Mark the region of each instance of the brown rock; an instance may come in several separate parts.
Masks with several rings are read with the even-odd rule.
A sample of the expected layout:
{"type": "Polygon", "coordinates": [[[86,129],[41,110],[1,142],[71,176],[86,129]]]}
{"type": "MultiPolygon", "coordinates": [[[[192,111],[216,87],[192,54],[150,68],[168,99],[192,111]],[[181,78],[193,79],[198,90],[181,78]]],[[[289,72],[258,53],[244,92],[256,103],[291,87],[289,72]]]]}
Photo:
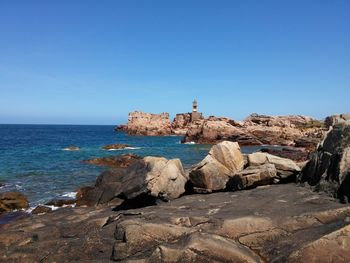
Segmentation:
{"type": "Polygon", "coordinates": [[[141,157],[134,154],[127,154],[123,155],[113,156],[97,158],[83,161],[86,163],[96,165],[113,167],[114,168],[124,168],[128,167],[132,164],[133,164],[135,160],[137,160],[141,159],[141,157]]]}
{"type": "Polygon", "coordinates": [[[31,213],[34,214],[43,214],[48,213],[52,211],[52,208],[51,208],[47,206],[40,205],[38,206],[34,209],[33,210],[31,213]]]}
{"type": "Polygon", "coordinates": [[[60,207],[68,205],[71,205],[75,204],[76,200],[74,199],[69,198],[65,198],[61,197],[63,198],[56,198],[51,200],[44,205],[53,206],[60,207]]]}
{"type": "Polygon", "coordinates": [[[189,175],[192,183],[194,187],[197,187],[216,191],[217,190],[222,190],[226,188],[226,185],[230,178],[243,169],[244,165],[244,160],[243,156],[240,151],[238,143],[233,142],[225,141],[213,146],[206,157],[199,163],[192,168],[189,175]]]}
{"type": "Polygon", "coordinates": [[[127,128],[128,133],[132,135],[160,136],[161,135],[171,135],[171,125],[168,113],[155,114],[147,113],[136,111],[129,113],[127,128]]]}
{"type": "Polygon", "coordinates": [[[128,147],[130,147],[130,145],[126,144],[108,144],[110,145],[106,145],[102,147],[102,149],[107,150],[113,150],[124,149],[128,147]]]}
{"type": "Polygon", "coordinates": [[[26,209],[29,207],[29,203],[26,197],[22,194],[18,192],[6,192],[0,194],[0,213],[4,212],[8,212],[13,210],[22,209],[26,209]]]}
{"type": "Polygon", "coordinates": [[[78,151],[81,149],[77,146],[69,146],[63,149],[66,151],[78,151]]]}

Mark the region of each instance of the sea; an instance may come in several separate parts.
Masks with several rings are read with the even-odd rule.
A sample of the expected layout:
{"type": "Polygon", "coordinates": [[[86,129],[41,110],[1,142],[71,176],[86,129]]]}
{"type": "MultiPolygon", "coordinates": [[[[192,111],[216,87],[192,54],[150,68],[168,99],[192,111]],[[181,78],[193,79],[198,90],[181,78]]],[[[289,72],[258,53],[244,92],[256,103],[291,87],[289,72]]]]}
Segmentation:
{"type": "MultiPolygon", "coordinates": [[[[96,177],[107,168],[84,163],[84,160],[101,157],[131,153],[143,156],[161,156],[167,158],[180,158],[186,169],[197,163],[205,157],[210,149],[211,145],[189,144],[181,144],[182,136],[129,136],[126,132],[114,131],[114,126],[104,125],[16,125],[0,124],[0,192],[11,191],[19,191],[28,197],[31,208],[39,204],[43,204],[52,199],[66,197],[74,197],[77,188],[94,184],[96,177]],[[102,149],[104,145],[117,143],[131,145],[127,149],[111,151],[102,149]],[[68,151],[64,149],[69,146],[78,146],[80,151],[68,151]]],[[[249,153],[259,150],[259,147],[242,147],[242,152],[249,153]]]]}

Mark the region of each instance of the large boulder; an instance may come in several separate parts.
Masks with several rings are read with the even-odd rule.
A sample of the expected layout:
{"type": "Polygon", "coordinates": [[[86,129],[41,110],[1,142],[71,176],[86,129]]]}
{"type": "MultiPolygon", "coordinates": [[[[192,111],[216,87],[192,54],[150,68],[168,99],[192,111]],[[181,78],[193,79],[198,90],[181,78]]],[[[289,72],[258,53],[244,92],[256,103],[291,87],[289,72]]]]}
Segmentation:
{"type": "Polygon", "coordinates": [[[295,177],[300,171],[301,170],[299,166],[293,161],[289,159],[283,158],[273,155],[267,153],[257,152],[256,153],[250,154],[247,156],[248,162],[248,166],[257,167],[255,166],[260,166],[266,164],[273,164],[275,167],[277,171],[277,178],[284,180],[288,179],[291,177],[295,177]]]}
{"type": "Polygon", "coordinates": [[[312,156],[311,160],[307,163],[298,179],[302,183],[306,182],[314,188],[314,190],[327,192],[339,198],[343,201],[348,201],[350,197],[350,125],[345,123],[341,124],[337,124],[331,128],[323,142],[319,146],[316,152],[312,156]]]}
{"type": "Polygon", "coordinates": [[[350,114],[341,114],[339,115],[333,115],[326,117],[325,122],[326,127],[328,128],[337,124],[350,123],[350,114]]]}
{"type": "Polygon", "coordinates": [[[26,209],[29,207],[29,203],[27,198],[22,194],[18,192],[6,192],[0,194],[0,213],[13,211],[14,210],[22,209],[26,209]]]}
{"type": "Polygon", "coordinates": [[[188,180],[188,178],[179,159],[168,160],[161,157],[144,157],[146,158],[134,160],[132,164],[125,168],[118,168],[103,172],[97,179],[94,187],[87,187],[79,189],[77,196],[77,205],[93,205],[117,202],[121,199],[128,200],[137,198],[146,199],[159,198],[165,200],[169,200],[177,198],[185,192],[185,185],[188,180]]]}
{"type": "Polygon", "coordinates": [[[203,188],[212,191],[222,190],[226,188],[226,184],[230,178],[234,176],[238,172],[242,170],[244,166],[244,159],[239,146],[237,142],[224,141],[213,146],[210,151],[208,155],[199,163],[192,168],[190,172],[190,179],[194,187],[199,188],[203,188]]]}

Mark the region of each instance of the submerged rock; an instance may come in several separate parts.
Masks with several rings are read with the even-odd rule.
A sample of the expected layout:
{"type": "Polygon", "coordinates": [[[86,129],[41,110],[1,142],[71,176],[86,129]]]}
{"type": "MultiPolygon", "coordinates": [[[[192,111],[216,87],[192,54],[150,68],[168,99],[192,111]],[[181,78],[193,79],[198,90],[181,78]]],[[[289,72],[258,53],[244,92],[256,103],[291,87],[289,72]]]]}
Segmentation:
{"type": "Polygon", "coordinates": [[[110,145],[106,145],[102,147],[102,149],[107,150],[115,150],[124,149],[131,146],[127,144],[108,144],[110,145]]]}
{"type": "Polygon", "coordinates": [[[43,214],[47,213],[52,212],[52,208],[47,206],[40,205],[38,206],[34,209],[33,209],[31,213],[34,214],[43,214]]]}
{"type": "Polygon", "coordinates": [[[77,146],[69,146],[67,147],[66,147],[62,150],[69,151],[78,151],[81,149],[77,146]]]}
{"type": "Polygon", "coordinates": [[[56,198],[49,201],[50,202],[45,203],[45,205],[49,206],[53,206],[60,207],[70,205],[74,205],[76,201],[76,199],[68,198],[60,197],[62,198],[56,198]]]}
{"type": "Polygon", "coordinates": [[[22,194],[18,192],[6,192],[0,194],[0,213],[5,212],[9,212],[15,210],[22,209],[26,209],[29,207],[29,203],[27,198],[22,194]]]}
{"type": "Polygon", "coordinates": [[[244,165],[244,161],[243,156],[240,150],[238,143],[234,142],[225,141],[213,146],[206,157],[199,163],[192,168],[189,175],[192,185],[195,187],[207,189],[211,191],[215,191],[222,190],[226,188],[226,184],[230,178],[243,169],[244,165]]]}
{"type": "Polygon", "coordinates": [[[319,146],[317,150],[313,155],[312,158],[303,169],[301,174],[298,178],[300,182],[306,182],[314,188],[314,190],[327,192],[337,197],[344,202],[348,202],[350,199],[350,124],[338,124],[332,127],[323,142],[319,146]]]}
{"type": "Polygon", "coordinates": [[[137,160],[141,159],[141,157],[137,155],[133,154],[123,154],[125,155],[111,156],[98,158],[87,160],[82,161],[89,164],[104,166],[107,166],[115,168],[124,168],[128,167],[132,164],[137,160]]]}

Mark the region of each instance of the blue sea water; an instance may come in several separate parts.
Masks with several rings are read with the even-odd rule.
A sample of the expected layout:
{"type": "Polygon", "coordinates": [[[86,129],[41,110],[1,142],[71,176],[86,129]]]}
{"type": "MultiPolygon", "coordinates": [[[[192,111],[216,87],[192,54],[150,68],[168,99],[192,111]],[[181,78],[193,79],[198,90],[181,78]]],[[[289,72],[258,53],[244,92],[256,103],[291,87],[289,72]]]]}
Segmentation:
{"type": "MultiPolygon", "coordinates": [[[[162,156],[168,158],[180,158],[184,166],[188,167],[203,159],[210,149],[210,145],[180,144],[181,136],[150,137],[140,136],[130,136],[123,132],[115,132],[112,126],[66,125],[8,125],[2,124],[0,128],[0,182],[6,185],[0,188],[0,192],[15,190],[22,192],[28,197],[31,206],[44,203],[53,198],[66,195],[75,191],[78,187],[93,184],[96,178],[107,167],[99,167],[81,162],[87,159],[99,157],[129,153],[133,153],[142,156],[162,156]],[[134,149],[111,151],[102,150],[102,146],[115,143],[130,144],[134,149]],[[64,148],[71,145],[82,148],[78,151],[65,151],[64,148]]],[[[243,152],[251,152],[257,149],[253,148],[243,148],[243,152]]]]}

